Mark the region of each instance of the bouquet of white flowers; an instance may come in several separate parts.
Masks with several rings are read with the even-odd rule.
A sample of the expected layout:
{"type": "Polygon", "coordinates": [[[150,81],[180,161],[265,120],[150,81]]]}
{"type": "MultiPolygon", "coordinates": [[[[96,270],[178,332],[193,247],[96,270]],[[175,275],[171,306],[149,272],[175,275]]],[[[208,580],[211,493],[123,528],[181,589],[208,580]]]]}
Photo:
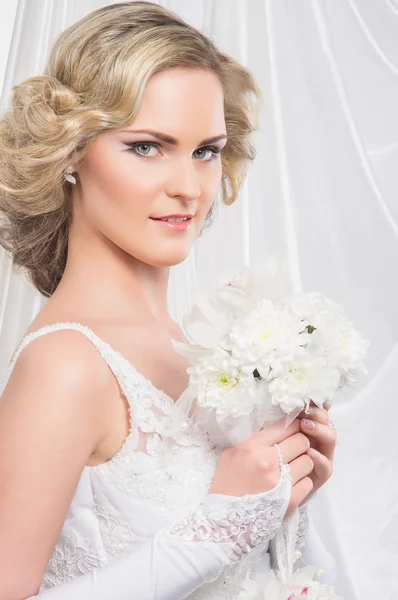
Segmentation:
{"type": "Polygon", "coordinates": [[[183,321],[183,327],[192,344],[174,342],[176,349],[191,360],[192,365],[189,369],[191,398],[195,397],[197,416],[215,436],[219,445],[237,443],[264,425],[288,414],[287,425],[304,409],[308,409],[311,400],[321,408],[326,401],[330,403],[337,391],[356,382],[359,374],[367,372],[363,363],[369,344],[356,330],[340,306],[320,293],[293,295],[286,294],[287,284],[286,267],[271,256],[260,269],[245,269],[220,288],[207,293],[197,293],[192,311],[183,321]]]}
{"type": "MultiPolygon", "coordinates": [[[[212,441],[220,447],[238,443],[262,428],[265,424],[285,417],[286,427],[303,409],[308,411],[311,401],[321,408],[325,402],[331,403],[337,391],[354,384],[359,374],[367,372],[363,364],[369,344],[356,330],[340,306],[320,293],[289,294],[289,279],[286,266],[270,255],[262,267],[254,269],[245,268],[227,283],[209,293],[197,292],[191,313],[181,322],[190,344],[174,341],[175,349],[190,359],[192,366],[188,368],[190,383],[183,397],[187,414],[195,415],[196,422],[203,425],[212,441]]],[[[287,519],[286,536],[278,531],[275,539],[278,570],[271,571],[265,587],[248,578],[238,600],[289,600],[304,597],[308,600],[339,600],[331,587],[314,581],[315,567],[306,567],[293,573],[293,558],[298,522],[297,511],[287,519]]]]}

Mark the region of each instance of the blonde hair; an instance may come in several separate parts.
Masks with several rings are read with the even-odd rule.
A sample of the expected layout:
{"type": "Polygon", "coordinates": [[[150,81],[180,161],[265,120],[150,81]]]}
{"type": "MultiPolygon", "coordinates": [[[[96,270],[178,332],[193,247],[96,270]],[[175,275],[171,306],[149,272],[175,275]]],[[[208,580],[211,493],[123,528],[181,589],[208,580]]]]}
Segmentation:
{"type": "Polygon", "coordinates": [[[13,87],[11,109],[2,116],[0,124],[0,243],[13,257],[13,265],[24,268],[33,284],[44,296],[50,297],[60,282],[66,265],[69,229],[72,215],[70,184],[65,182],[63,175],[67,165],[84,159],[91,141],[102,131],[123,127],[132,121],[139,108],[146,83],[154,73],[178,66],[213,70],[223,84],[225,117],[228,140],[222,154],[222,198],[225,205],[234,202],[246,175],[248,163],[256,156],[249,136],[257,127],[261,93],[251,72],[231,57],[220,51],[209,38],[168,10],[150,2],[125,2],[104,7],[89,14],[61,33],[54,43],[43,75],[31,77],[13,87]]]}

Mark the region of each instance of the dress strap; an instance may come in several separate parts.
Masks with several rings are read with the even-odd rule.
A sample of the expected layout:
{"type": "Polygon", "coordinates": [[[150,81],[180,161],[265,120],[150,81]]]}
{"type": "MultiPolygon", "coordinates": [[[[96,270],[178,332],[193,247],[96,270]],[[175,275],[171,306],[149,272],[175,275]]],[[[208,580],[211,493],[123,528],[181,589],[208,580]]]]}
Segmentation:
{"type": "Polygon", "coordinates": [[[0,396],[3,391],[18,357],[24,348],[31,342],[37,338],[50,332],[68,329],[72,329],[77,330],[84,334],[94,345],[98,350],[115,376],[123,392],[124,392],[124,383],[121,371],[123,364],[126,360],[107,343],[94,334],[88,327],[76,322],[59,322],[53,324],[44,326],[36,331],[29,334],[24,337],[16,349],[11,359],[4,378],[0,383],[0,396]]]}

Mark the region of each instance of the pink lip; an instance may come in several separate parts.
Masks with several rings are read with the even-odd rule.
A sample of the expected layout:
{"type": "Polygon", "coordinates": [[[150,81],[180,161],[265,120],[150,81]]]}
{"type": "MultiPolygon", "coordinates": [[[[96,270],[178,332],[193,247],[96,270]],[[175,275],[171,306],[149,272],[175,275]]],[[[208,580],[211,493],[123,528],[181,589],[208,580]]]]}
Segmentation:
{"type": "Polygon", "coordinates": [[[164,215],[160,217],[149,217],[155,220],[161,219],[174,218],[191,218],[195,216],[192,214],[171,214],[167,215],[164,215]]]}
{"type": "MultiPolygon", "coordinates": [[[[192,220],[192,215],[169,215],[168,218],[180,218],[187,217],[189,218],[185,221],[174,222],[164,221],[159,218],[151,218],[154,222],[158,224],[162,227],[170,230],[177,231],[185,231],[189,227],[192,220]]],[[[166,216],[162,218],[167,218],[166,216]]]]}

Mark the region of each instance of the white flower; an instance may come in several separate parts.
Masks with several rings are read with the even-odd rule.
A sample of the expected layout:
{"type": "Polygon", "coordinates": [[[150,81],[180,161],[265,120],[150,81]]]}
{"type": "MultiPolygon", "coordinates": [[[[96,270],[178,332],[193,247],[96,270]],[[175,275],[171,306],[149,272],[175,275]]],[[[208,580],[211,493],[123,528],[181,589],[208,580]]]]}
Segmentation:
{"type": "Polygon", "coordinates": [[[341,377],[339,388],[346,384],[350,385],[356,382],[360,373],[366,374],[367,370],[363,364],[370,342],[362,337],[355,329],[352,323],[348,318],[341,306],[318,292],[287,297],[281,300],[279,305],[287,308],[300,318],[310,323],[315,329],[311,335],[307,350],[313,355],[324,357],[330,365],[334,364],[339,370],[341,377]]]}
{"type": "Polygon", "coordinates": [[[286,261],[274,255],[268,255],[261,264],[255,266],[243,267],[237,272],[231,273],[224,277],[220,278],[221,285],[230,287],[236,290],[243,290],[251,300],[251,302],[247,309],[253,308],[261,299],[266,298],[273,301],[277,301],[289,293],[291,286],[289,269],[286,261]]]}
{"type": "Polygon", "coordinates": [[[249,575],[246,575],[246,578],[242,582],[241,586],[241,590],[237,596],[236,600],[264,600],[263,590],[263,586],[256,581],[251,579],[249,575]]]}
{"type": "Polygon", "coordinates": [[[246,318],[232,327],[230,335],[233,364],[239,365],[244,372],[252,372],[255,368],[263,378],[267,378],[271,369],[275,372],[283,371],[285,364],[292,362],[297,355],[305,353],[305,346],[309,341],[310,337],[309,333],[301,333],[307,324],[290,313],[288,309],[278,308],[269,299],[262,299],[246,318]]]}
{"type": "Polygon", "coordinates": [[[279,305],[287,308],[298,317],[311,323],[313,326],[318,327],[322,322],[323,316],[338,316],[345,317],[344,312],[340,305],[339,305],[321,293],[307,293],[288,296],[280,300],[279,305]]]}
{"type": "MultiPolygon", "coordinates": [[[[343,600],[337,596],[334,590],[331,586],[323,584],[313,580],[316,569],[315,567],[304,567],[291,575],[288,583],[281,582],[277,572],[270,570],[267,582],[262,592],[261,600],[294,600],[299,597],[305,600],[343,600]]],[[[259,596],[253,596],[256,600],[259,596]]]]}
{"type": "Polygon", "coordinates": [[[340,380],[340,375],[338,370],[333,364],[331,367],[325,359],[307,354],[301,356],[297,356],[291,364],[286,366],[284,371],[269,382],[268,389],[272,398],[272,404],[280,406],[285,413],[290,413],[297,408],[302,408],[309,405],[311,400],[320,407],[327,401],[332,399],[338,388],[340,380]]]}
{"type": "Polygon", "coordinates": [[[191,343],[173,342],[175,348],[190,359],[190,403],[195,395],[197,409],[201,414],[202,424],[218,436],[224,435],[229,439],[242,439],[285,413],[292,419],[312,401],[320,407],[327,401],[331,402],[338,388],[355,383],[360,372],[367,373],[363,363],[369,343],[358,334],[340,306],[322,294],[316,293],[285,296],[288,288],[285,265],[271,256],[261,268],[244,268],[221,287],[213,291],[196,293],[196,302],[190,314],[183,321],[185,332],[191,343]]]}
{"type": "MultiPolygon", "coordinates": [[[[224,339],[230,332],[231,326],[256,305],[259,299],[266,297],[273,301],[282,297],[289,291],[289,274],[286,263],[275,256],[269,254],[260,266],[252,267],[243,267],[225,280],[220,282],[216,289],[208,291],[194,291],[194,303],[190,313],[183,318],[183,327],[192,342],[205,348],[213,348],[222,343],[224,339]]],[[[179,351],[183,350],[181,345],[179,351]]]]}
{"type": "Polygon", "coordinates": [[[249,376],[243,373],[240,369],[233,365],[230,354],[224,349],[217,347],[210,356],[199,359],[193,367],[189,367],[190,383],[196,387],[198,405],[204,407],[215,410],[217,416],[224,418],[228,416],[238,417],[250,414],[256,406],[261,405],[262,398],[261,389],[261,383],[254,378],[252,374],[249,376]]]}
{"type": "Polygon", "coordinates": [[[321,355],[325,356],[330,364],[335,364],[340,373],[341,377],[339,388],[346,384],[351,385],[356,382],[360,373],[366,374],[367,370],[363,364],[370,342],[362,337],[351,325],[350,322],[343,321],[325,324],[313,332],[308,348],[308,351],[312,354],[321,355]]]}

